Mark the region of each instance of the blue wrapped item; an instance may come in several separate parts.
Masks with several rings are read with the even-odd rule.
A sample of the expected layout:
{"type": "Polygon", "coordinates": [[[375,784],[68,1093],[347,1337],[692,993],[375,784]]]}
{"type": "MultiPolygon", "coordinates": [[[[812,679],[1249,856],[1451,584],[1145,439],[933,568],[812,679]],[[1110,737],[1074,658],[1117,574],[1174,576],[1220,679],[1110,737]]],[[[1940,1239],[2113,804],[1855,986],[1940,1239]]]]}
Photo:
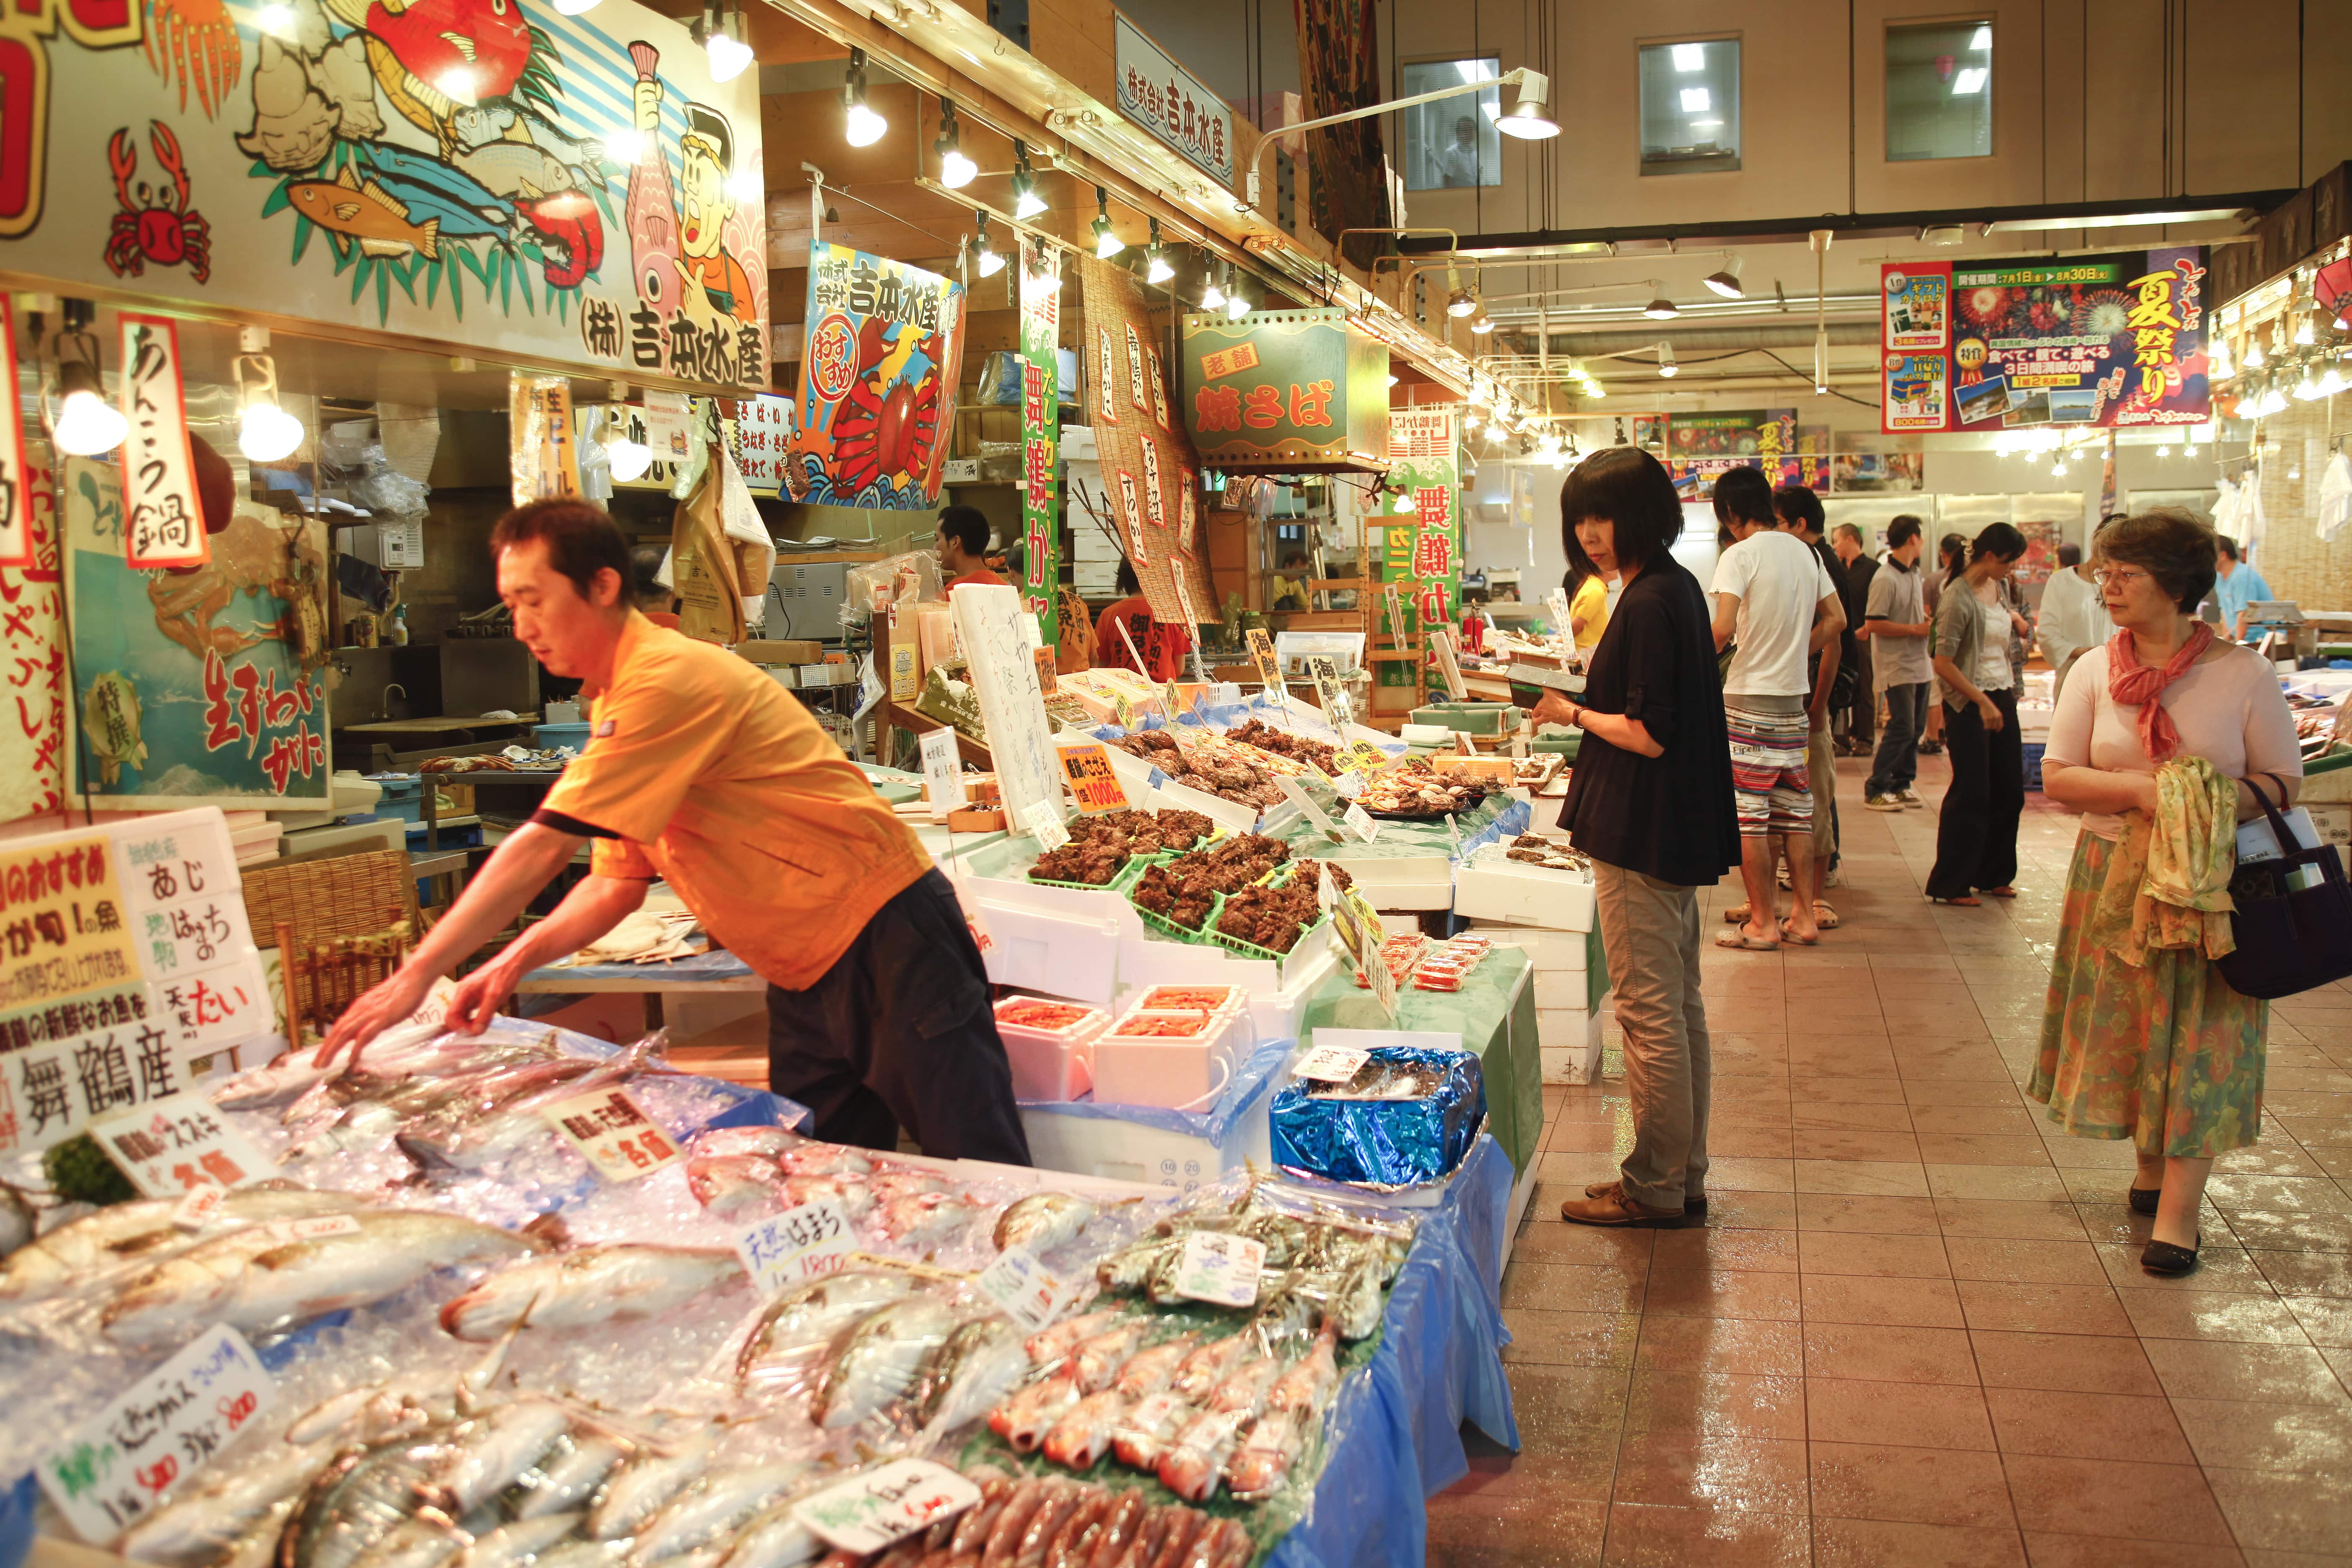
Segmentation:
{"type": "Polygon", "coordinates": [[[1273,1160],[1279,1166],[1339,1181],[1392,1189],[1423,1185],[1450,1176],[1480,1134],[1486,1110],[1480,1059],[1470,1051],[1412,1047],[1382,1047],[1372,1050],[1362,1070],[1346,1086],[1297,1079],[1276,1094],[1270,1113],[1273,1160]],[[1402,1098],[1386,1098],[1381,1090],[1404,1088],[1402,1098]]]}

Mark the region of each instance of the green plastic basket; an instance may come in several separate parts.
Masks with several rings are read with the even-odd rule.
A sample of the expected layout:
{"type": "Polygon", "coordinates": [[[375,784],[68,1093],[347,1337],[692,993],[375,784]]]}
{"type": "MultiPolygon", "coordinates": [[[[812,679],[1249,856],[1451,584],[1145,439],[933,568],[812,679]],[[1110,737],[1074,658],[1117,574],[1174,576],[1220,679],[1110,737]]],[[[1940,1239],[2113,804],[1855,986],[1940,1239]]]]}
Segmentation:
{"type": "MultiPolygon", "coordinates": [[[[1277,952],[1225,934],[1214,929],[1216,921],[1222,917],[1225,900],[1222,894],[1204,928],[1207,940],[1247,958],[1275,962],[1279,966],[1289,958],[1301,952],[1318,933],[1328,931],[1331,923],[1328,913],[1304,928],[1288,953],[1277,952]]],[[[1293,859],[1279,866],[1258,884],[1271,888],[1277,885],[1274,879],[1279,875],[1285,881],[1297,870],[1298,862],[1293,859]]]]}
{"type": "Polygon", "coordinates": [[[1214,940],[1211,929],[1223,911],[1226,895],[1216,894],[1203,919],[1203,928],[1197,931],[1183,927],[1167,917],[1148,910],[1129,899],[1130,906],[1148,927],[1173,940],[1192,944],[1202,944],[1214,940]]]}
{"type": "Polygon", "coordinates": [[[1146,867],[1166,858],[1160,854],[1132,855],[1109,881],[1102,884],[1077,883],[1028,875],[1026,879],[1034,884],[1092,892],[1112,892],[1124,894],[1139,881],[1146,867]]]}

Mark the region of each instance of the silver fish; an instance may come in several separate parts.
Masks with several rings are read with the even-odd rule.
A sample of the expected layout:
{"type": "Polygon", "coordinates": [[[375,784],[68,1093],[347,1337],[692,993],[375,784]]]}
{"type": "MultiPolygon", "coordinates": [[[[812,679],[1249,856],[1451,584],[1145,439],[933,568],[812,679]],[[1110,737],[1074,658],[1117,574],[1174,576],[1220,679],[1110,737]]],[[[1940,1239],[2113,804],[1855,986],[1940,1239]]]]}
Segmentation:
{"type": "Polygon", "coordinates": [[[906,1394],[923,1362],[945,1343],[955,1324],[953,1313],[935,1298],[919,1294],[880,1309],[845,1332],[810,1402],[811,1419],[826,1429],[837,1429],[860,1422],[906,1394]]]}
{"type": "Polygon", "coordinates": [[[1152,1237],[1139,1241],[1105,1259],[1097,1268],[1097,1282],[1106,1289],[1125,1293],[1140,1289],[1166,1258],[1181,1255],[1183,1244],[1181,1238],[1152,1237]]]}
{"type": "Polygon", "coordinates": [[[466,1549],[468,1538],[455,1527],[439,1521],[421,1516],[409,1519],[393,1528],[371,1548],[364,1558],[368,1568],[439,1568],[466,1549]]]}
{"type": "Polygon", "coordinates": [[[885,1200],[880,1205],[877,1223],[883,1236],[903,1247],[931,1247],[950,1239],[968,1226],[981,1212],[977,1206],[952,1194],[925,1193],[900,1195],[885,1200]]]}
{"type": "Polygon", "coordinates": [[[333,1439],[372,1440],[446,1422],[479,1402],[491,1387],[514,1339],[511,1331],[470,1366],[460,1369],[441,1368],[396,1375],[374,1384],[359,1385],[321,1401],[289,1422],[284,1435],[286,1441],[298,1445],[333,1439]]]}
{"type": "Polygon", "coordinates": [[[786,1128],[764,1125],[710,1129],[697,1134],[686,1144],[688,1155],[761,1155],[772,1163],[785,1152],[806,1145],[809,1141],[786,1128]]]}
{"type": "Polygon", "coordinates": [[[1060,1193],[1045,1192],[1028,1194],[1007,1206],[993,1227],[993,1241],[1000,1251],[1019,1246],[1036,1255],[1047,1252],[1075,1240],[1098,1212],[1097,1206],[1085,1199],[1060,1193]]]}
{"type": "Polygon", "coordinates": [[[268,1449],[259,1461],[214,1479],[138,1521],[117,1540],[116,1549],[121,1555],[143,1562],[193,1568],[231,1550],[273,1511],[299,1494],[331,1456],[332,1450],[316,1445],[268,1449]]]}
{"type": "Polygon", "coordinates": [[[210,1239],[259,1224],[352,1211],[366,1206],[366,1199],[273,1183],[233,1191],[202,1230],[186,1231],[173,1224],[178,1200],[140,1200],[110,1206],[52,1230],[12,1252],[0,1261],[0,1304],[40,1300],[100,1280],[122,1267],[151,1265],[194,1248],[210,1239]]]}
{"type": "Polygon", "coordinates": [[[773,1506],[755,1518],[734,1537],[721,1568],[801,1568],[824,1555],[827,1545],[805,1528],[795,1516],[792,1501],[773,1506]]]}
{"type": "Polygon", "coordinates": [[[441,1441],[441,1454],[427,1474],[429,1494],[452,1517],[462,1516],[499,1495],[525,1474],[571,1428],[572,1415],[562,1406],[546,1400],[526,1399],[493,1407],[450,1428],[441,1441]]]}
{"type": "Polygon", "coordinates": [[[691,1434],[674,1450],[665,1453],[647,1450],[632,1459],[609,1479],[589,1515],[588,1534],[600,1542],[635,1536],[664,1506],[708,1468],[715,1446],[715,1436],[707,1430],[691,1434]]]}
{"type": "Polygon", "coordinates": [[[640,1531],[628,1560],[636,1568],[711,1545],[732,1534],[798,1486],[812,1467],[807,1461],[790,1461],[709,1473],[686,1489],[640,1531]]]}
{"type": "Polygon", "coordinates": [[[1001,1317],[991,1316],[959,1325],[924,1369],[914,1414],[926,1431],[950,1432],[981,1417],[1028,1373],[1030,1363],[1018,1330],[1001,1317]]]}
{"type": "Polygon", "coordinates": [[[735,1366],[739,1385],[775,1383],[814,1367],[837,1331],[856,1318],[911,1295],[916,1286],[910,1277],[896,1271],[854,1270],[817,1279],[785,1293],[768,1307],[746,1339],[735,1366]]]}
{"type": "MultiPolygon", "coordinates": [[[[387,1556],[377,1550],[403,1527],[414,1521],[425,1482],[425,1468],[436,1454],[429,1437],[417,1441],[398,1441],[341,1451],[314,1478],[281,1535],[279,1563],[285,1568],[373,1568],[387,1556]]],[[[400,1552],[415,1551],[420,1543],[412,1536],[396,1544],[400,1552]]],[[[464,1542],[457,1541],[451,1545],[451,1554],[464,1542]]]]}
{"type": "Polygon", "coordinates": [[[709,1291],[728,1288],[744,1280],[742,1265],[734,1252],[634,1245],[586,1247],[552,1257],[529,1259],[506,1268],[444,1306],[439,1318],[445,1331],[460,1339],[486,1341],[513,1327],[566,1329],[611,1321],[640,1319],[670,1311],[709,1291]]]}
{"type": "Polygon", "coordinates": [[[512,1521],[476,1539],[458,1561],[458,1568],[520,1568],[537,1560],[543,1552],[572,1536],[585,1515],[576,1512],[542,1514],[512,1521]]]}
{"type": "Polygon", "coordinates": [[[612,1568],[625,1557],[628,1544],[625,1540],[599,1540],[562,1543],[541,1553],[533,1568],[612,1568]]]}
{"type": "Polygon", "coordinates": [[[510,1507],[517,1520],[530,1519],[584,1509],[609,1475],[625,1459],[628,1451],[619,1440],[601,1435],[583,1435],[576,1430],[567,1434],[521,1478],[524,1489],[510,1507]]]}

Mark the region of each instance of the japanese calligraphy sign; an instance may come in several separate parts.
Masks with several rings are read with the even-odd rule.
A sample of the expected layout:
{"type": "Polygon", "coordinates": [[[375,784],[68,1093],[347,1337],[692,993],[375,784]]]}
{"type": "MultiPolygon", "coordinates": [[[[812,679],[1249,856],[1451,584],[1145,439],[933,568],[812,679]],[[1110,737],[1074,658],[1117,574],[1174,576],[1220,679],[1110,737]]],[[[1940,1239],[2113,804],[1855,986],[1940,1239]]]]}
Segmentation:
{"type": "Polygon", "coordinates": [[[1023,472],[1021,510],[1024,542],[1023,609],[1037,617],[1045,642],[1057,647],[1061,629],[1054,598],[1058,582],[1058,367],[1060,275],[1056,259],[1044,239],[1024,233],[1020,238],[1019,318],[1022,393],[1023,472]]]}
{"type": "Polygon", "coordinates": [[[2127,428],[2201,423],[2211,416],[2206,372],[2205,252],[2200,247],[2179,247],[2095,256],[1884,266],[1881,272],[1885,430],[1990,430],[2046,424],[2127,428]]]}
{"type": "Polygon", "coordinates": [[[981,1500],[981,1489],[955,1471],[925,1459],[901,1458],[857,1473],[850,1479],[793,1505],[793,1515],[809,1531],[848,1555],[862,1556],[878,1552],[909,1534],[966,1510],[981,1500]]]}
{"type": "Polygon", "coordinates": [[[206,1333],[120,1395],[43,1457],[36,1469],[42,1490],[85,1541],[104,1544],[154,1509],[247,1431],[274,1404],[275,1385],[247,1342],[234,1329],[221,1324],[206,1333]]]}
{"type": "MultiPolygon", "coordinates": [[[[33,530],[34,486],[26,450],[20,398],[0,398],[0,566],[30,567],[34,563],[33,530]]],[[[13,388],[18,384],[15,342],[16,328],[12,300],[0,298],[0,371],[1,384],[13,388]]]]}
{"type": "MultiPolygon", "coordinates": [[[[1460,584],[1461,514],[1456,409],[1450,406],[1392,409],[1390,423],[1390,481],[1410,496],[1413,509],[1410,517],[1393,513],[1384,517],[1384,558],[1387,579],[1402,589],[1413,617],[1423,626],[1450,623],[1454,616],[1460,584]]],[[[1391,661],[1382,666],[1384,679],[1402,673],[1411,684],[1409,667],[1391,661]]]]}
{"type": "Polygon", "coordinates": [[[510,374],[509,460],[513,505],[520,507],[535,500],[574,498],[580,494],[576,441],[568,377],[529,375],[518,372],[510,374]]]}
{"type": "Polygon", "coordinates": [[[1101,742],[1090,742],[1083,745],[1061,747],[1059,752],[1064,772],[1072,794],[1082,814],[1093,815],[1126,809],[1129,804],[1123,785],[1113,771],[1101,742]]]}
{"type": "Polygon", "coordinates": [[[1098,323],[1097,329],[1097,413],[1100,425],[1117,426],[1120,420],[1116,387],[1117,381],[1110,328],[1107,323],[1098,323]]]}
{"type": "Polygon", "coordinates": [[[1234,180],[1234,134],[1232,112],[1220,94],[1186,71],[1124,16],[1114,12],[1118,107],[1122,114],[1228,189],[1234,180]]]}
{"type": "Polygon", "coordinates": [[[1249,472],[1379,471],[1390,444],[1386,345],[1349,324],[1342,309],[1256,311],[1236,322],[1215,313],[1183,318],[1184,423],[1206,467],[1249,472]]]}
{"type": "Polygon", "coordinates": [[[122,373],[119,382],[120,408],[130,428],[120,451],[126,510],[125,540],[128,563],[134,568],[191,566],[208,560],[209,547],[194,478],[175,323],[166,319],[126,313],[121,318],[122,373]]]}
{"type": "Polygon", "coordinates": [[[964,333],[965,292],[962,284],[891,259],[818,240],[812,243],[797,431],[782,477],[785,494],[803,502],[887,510],[920,510],[937,505],[954,417],[964,333]]]}
{"type": "Polygon", "coordinates": [[[112,840],[104,832],[89,831],[66,837],[46,835],[0,847],[0,1006],[19,1007],[49,1003],[99,987],[133,983],[142,976],[135,960],[123,889],[117,885],[112,840]]]}
{"type": "Polygon", "coordinates": [[[791,402],[783,397],[761,395],[735,400],[736,416],[730,423],[730,443],[747,486],[769,490],[779,488],[787,457],[793,416],[791,402]]]}
{"type": "Polygon", "coordinates": [[[121,472],[114,464],[69,458],[62,468],[66,575],[79,685],[68,708],[67,790],[100,808],[164,810],[207,805],[258,809],[326,803],[330,794],[325,637],[325,524],[239,500],[226,529],[212,537],[212,558],[194,571],[167,573],[131,567],[126,557],[127,526],[121,472]]]}
{"type": "Polygon", "coordinates": [[[275,1163],[212,1105],[209,1096],[199,1090],[187,1090],[93,1122],[89,1133],[142,1195],[152,1198],[182,1197],[208,1187],[227,1191],[274,1174],[275,1163]]]}
{"type": "Polygon", "coordinates": [[[770,1298],[814,1278],[843,1270],[858,1245],[858,1236],[838,1202],[822,1198],[761,1219],[739,1233],[734,1245],[758,1293],[770,1298]]]}
{"type": "Polygon", "coordinates": [[[1637,417],[1636,428],[1653,432],[1647,438],[1665,447],[1665,464],[1680,495],[1685,500],[1707,500],[1722,474],[1741,468],[1760,468],[1773,486],[1806,482],[1804,468],[1796,454],[1798,442],[1795,409],[1786,408],[1714,410],[1637,417]]]}
{"type": "Polygon", "coordinates": [[[1336,728],[1353,722],[1351,704],[1332,659],[1323,656],[1308,656],[1306,664],[1327,721],[1336,728]]]}
{"type": "Polygon", "coordinates": [[[57,810],[62,805],[63,760],[67,723],[61,576],[52,470],[42,468],[25,470],[35,563],[25,567],[0,566],[0,822],[57,810]]]}
{"type": "Polygon", "coordinates": [[[539,1112],[607,1182],[628,1182],[673,1163],[682,1157],[677,1145],[626,1089],[613,1088],[560,1100],[539,1107],[539,1112]]]}

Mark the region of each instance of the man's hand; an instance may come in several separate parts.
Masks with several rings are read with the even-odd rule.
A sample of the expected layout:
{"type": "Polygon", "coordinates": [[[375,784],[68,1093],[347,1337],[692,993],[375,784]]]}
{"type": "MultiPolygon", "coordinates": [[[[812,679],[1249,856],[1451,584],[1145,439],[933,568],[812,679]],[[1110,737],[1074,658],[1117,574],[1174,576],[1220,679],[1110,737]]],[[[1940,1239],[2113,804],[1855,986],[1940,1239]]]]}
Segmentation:
{"type": "Polygon", "coordinates": [[[1536,723],[1551,723],[1566,727],[1574,727],[1570,717],[1571,704],[1558,691],[1547,690],[1538,702],[1531,710],[1531,716],[1536,723]]]}
{"type": "Polygon", "coordinates": [[[1998,705],[1989,697],[1980,694],[1977,699],[1976,705],[1987,733],[1998,732],[2003,726],[2003,716],[1998,705]]]}
{"type": "Polygon", "coordinates": [[[455,985],[446,1016],[454,1032],[470,1036],[486,1030],[506,999],[511,994],[520,973],[502,958],[487,963],[455,985]]]}
{"type": "Polygon", "coordinates": [[[362,1049],[381,1033],[408,1018],[423,1005],[430,992],[435,974],[412,963],[358,997],[335,1023],[313,1058],[313,1066],[331,1066],[339,1054],[348,1051],[350,1065],[356,1066],[362,1049]]]}

